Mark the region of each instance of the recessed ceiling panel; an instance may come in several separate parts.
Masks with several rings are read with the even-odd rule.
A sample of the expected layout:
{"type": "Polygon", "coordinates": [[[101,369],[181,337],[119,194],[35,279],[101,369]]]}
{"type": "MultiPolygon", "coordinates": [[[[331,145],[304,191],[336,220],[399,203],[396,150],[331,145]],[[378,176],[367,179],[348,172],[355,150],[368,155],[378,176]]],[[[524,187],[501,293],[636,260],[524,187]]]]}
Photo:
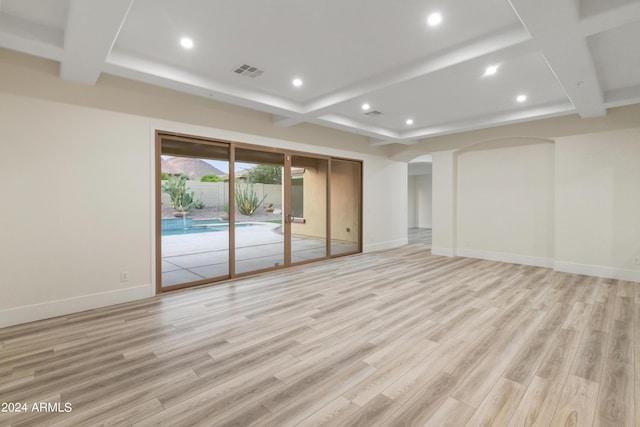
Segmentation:
{"type": "Polygon", "coordinates": [[[393,129],[400,132],[415,128],[425,127],[459,121],[462,125],[467,120],[519,109],[530,108],[557,102],[566,102],[566,95],[549,69],[542,55],[538,53],[531,53],[495,64],[489,60],[484,61],[485,66],[498,65],[497,71],[494,75],[484,76],[485,68],[482,61],[474,61],[449,68],[378,91],[359,99],[340,104],[334,112],[361,122],[393,129]],[[377,117],[368,117],[363,114],[360,105],[364,102],[369,103],[372,108],[380,111],[384,114],[377,117]],[[522,103],[517,103],[516,97],[524,94],[528,99],[522,103]],[[407,118],[413,118],[413,123],[410,128],[406,123],[407,118]]]}
{"type": "Polygon", "coordinates": [[[379,75],[408,63],[519,22],[506,0],[460,1],[452,2],[413,0],[394,2],[383,0],[253,0],[237,1],[215,0],[136,0],[122,28],[114,49],[143,56],[165,64],[185,68],[191,72],[222,84],[260,91],[292,101],[304,103],[372,76],[379,75]],[[243,79],[232,71],[245,62],[265,71],[258,79],[243,79]],[[426,24],[427,17],[433,10],[442,13],[443,21],[437,28],[426,24]],[[192,38],[195,46],[188,51],[180,47],[179,40],[185,36],[192,38]],[[305,84],[297,88],[290,84],[295,77],[301,78],[305,84]]]}
{"type": "Polygon", "coordinates": [[[596,68],[597,74],[603,90],[613,90],[640,85],[640,23],[635,23],[589,37],[588,42],[596,68]]]}
{"type": "Polygon", "coordinates": [[[70,0],[0,0],[0,12],[4,14],[11,15],[41,25],[57,29],[64,29],[66,23],[70,0]]]}

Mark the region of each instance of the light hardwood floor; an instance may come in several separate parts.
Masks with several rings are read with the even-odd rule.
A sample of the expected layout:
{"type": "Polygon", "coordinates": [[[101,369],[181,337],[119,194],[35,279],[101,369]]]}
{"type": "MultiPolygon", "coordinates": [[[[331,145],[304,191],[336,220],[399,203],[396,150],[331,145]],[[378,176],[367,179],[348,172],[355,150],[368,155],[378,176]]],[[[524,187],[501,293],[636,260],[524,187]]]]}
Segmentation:
{"type": "Polygon", "coordinates": [[[0,402],[58,402],[72,404],[72,412],[0,413],[0,425],[93,426],[99,425],[236,426],[343,426],[638,426],[640,419],[640,332],[640,284],[560,273],[547,269],[469,259],[432,256],[423,244],[414,244],[397,249],[317,263],[237,281],[0,330],[0,402]]]}
{"type": "Polygon", "coordinates": [[[432,244],[432,228],[419,228],[408,228],[408,244],[424,244],[430,248],[432,244]]]}

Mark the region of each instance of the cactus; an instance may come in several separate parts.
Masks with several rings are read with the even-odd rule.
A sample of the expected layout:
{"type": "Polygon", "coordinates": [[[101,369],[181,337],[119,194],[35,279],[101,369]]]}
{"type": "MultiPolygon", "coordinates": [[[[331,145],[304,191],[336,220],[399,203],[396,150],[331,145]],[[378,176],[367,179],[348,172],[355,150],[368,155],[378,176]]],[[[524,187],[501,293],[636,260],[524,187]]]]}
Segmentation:
{"type": "Polygon", "coordinates": [[[257,210],[267,197],[267,194],[260,200],[254,189],[252,184],[247,185],[243,190],[240,185],[236,184],[235,191],[235,195],[236,207],[240,213],[244,215],[251,216],[257,210]]]}
{"type": "Polygon", "coordinates": [[[183,174],[179,176],[170,176],[168,180],[161,186],[162,191],[169,195],[171,202],[171,207],[178,212],[188,212],[199,202],[194,199],[194,192],[188,193],[186,187],[186,182],[189,178],[183,174]]]}

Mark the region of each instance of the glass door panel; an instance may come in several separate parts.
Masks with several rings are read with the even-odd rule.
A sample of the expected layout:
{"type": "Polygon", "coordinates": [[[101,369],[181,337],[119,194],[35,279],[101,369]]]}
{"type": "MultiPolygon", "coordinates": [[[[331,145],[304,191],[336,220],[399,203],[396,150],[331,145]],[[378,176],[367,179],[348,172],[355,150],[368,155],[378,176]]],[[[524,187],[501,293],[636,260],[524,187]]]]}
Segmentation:
{"type": "Polygon", "coordinates": [[[222,144],[191,142],[166,137],[161,140],[160,177],[160,218],[161,288],[172,287],[187,284],[198,284],[229,277],[229,230],[228,217],[226,213],[228,209],[229,183],[224,181],[224,175],[229,171],[229,146],[222,144]]]}
{"type": "Polygon", "coordinates": [[[284,193],[283,184],[284,154],[243,148],[235,148],[235,182],[234,187],[235,239],[235,273],[239,274],[278,267],[285,265],[285,254],[283,222],[284,217],[283,208],[284,193]]]}
{"type": "Polygon", "coordinates": [[[291,155],[291,208],[290,212],[291,242],[291,263],[295,263],[327,257],[327,195],[328,159],[323,159],[297,155],[291,155]]]}
{"type": "Polygon", "coordinates": [[[359,252],[361,245],[361,227],[360,223],[361,213],[361,162],[332,159],[330,174],[331,210],[331,256],[359,252]]]}

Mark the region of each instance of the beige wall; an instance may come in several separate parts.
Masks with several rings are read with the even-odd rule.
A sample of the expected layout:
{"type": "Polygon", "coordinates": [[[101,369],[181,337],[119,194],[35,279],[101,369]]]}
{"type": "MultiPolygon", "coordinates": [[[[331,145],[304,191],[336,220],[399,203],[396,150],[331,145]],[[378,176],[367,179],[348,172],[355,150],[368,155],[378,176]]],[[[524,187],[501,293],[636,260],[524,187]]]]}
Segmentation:
{"type": "Polygon", "coordinates": [[[316,237],[326,239],[326,219],[327,202],[326,198],[327,186],[327,161],[320,161],[317,168],[306,168],[303,177],[303,206],[305,223],[292,223],[292,234],[298,236],[303,236],[316,237]]]}
{"type": "MultiPolygon", "coordinates": [[[[360,166],[357,162],[332,161],[330,177],[331,193],[331,239],[346,242],[358,242],[359,218],[360,188],[360,166]]],[[[380,198],[383,204],[384,199],[380,198]]]]}
{"type": "Polygon", "coordinates": [[[2,152],[0,159],[0,177],[5,184],[0,254],[1,283],[0,288],[0,326],[77,311],[150,296],[154,291],[154,174],[154,133],[156,129],[363,160],[366,166],[364,180],[375,184],[365,188],[364,251],[396,246],[406,242],[406,164],[385,158],[383,149],[370,148],[366,138],[312,125],[279,128],[273,125],[270,115],[103,75],[95,87],[65,82],[59,79],[57,64],[0,49],[0,121],[2,152]],[[405,195],[402,209],[378,201],[380,192],[405,195]],[[400,226],[385,227],[388,218],[395,219],[400,226]],[[120,272],[128,272],[128,281],[120,282],[120,272]],[[20,177],[21,185],[11,185],[20,177]]]}

